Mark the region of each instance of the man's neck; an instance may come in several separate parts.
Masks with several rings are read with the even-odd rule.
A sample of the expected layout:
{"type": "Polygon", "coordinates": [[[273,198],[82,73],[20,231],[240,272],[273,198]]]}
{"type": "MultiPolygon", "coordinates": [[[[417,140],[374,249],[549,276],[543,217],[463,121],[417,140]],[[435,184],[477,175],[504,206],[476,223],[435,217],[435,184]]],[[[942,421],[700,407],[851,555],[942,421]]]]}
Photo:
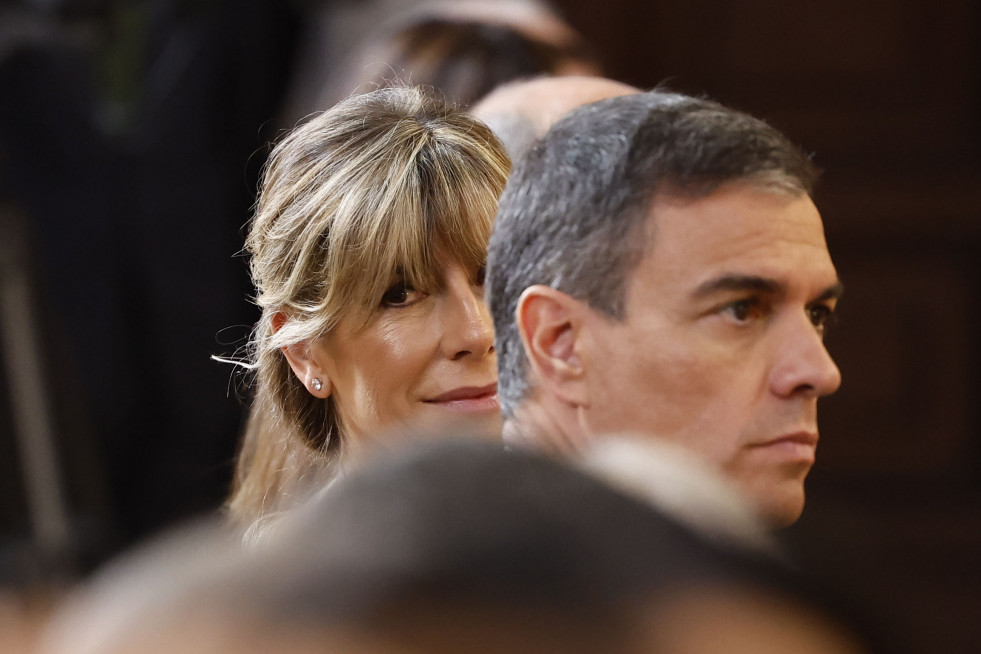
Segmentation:
{"type": "Polygon", "coordinates": [[[559,457],[571,456],[582,448],[587,438],[572,415],[563,410],[554,410],[534,400],[527,400],[515,410],[513,416],[505,419],[503,430],[503,439],[507,447],[532,450],[559,457]]]}

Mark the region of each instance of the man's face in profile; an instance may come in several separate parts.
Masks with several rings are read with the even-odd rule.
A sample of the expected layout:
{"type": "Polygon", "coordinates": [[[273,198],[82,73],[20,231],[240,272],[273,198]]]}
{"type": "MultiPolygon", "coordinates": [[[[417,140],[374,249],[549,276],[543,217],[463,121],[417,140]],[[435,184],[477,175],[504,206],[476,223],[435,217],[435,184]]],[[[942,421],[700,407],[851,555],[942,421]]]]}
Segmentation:
{"type": "Polygon", "coordinates": [[[584,326],[589,334],[581,354],[589,380],[589,404],[581,415],[588,433],[637,432],[663,437],[686,447],[716,465],[754,500],[773,523],[788,524],[800,516],[804,502],[803,482],[814,461],[817,439],[817,398],[834,392],[840,384],[840,373],[823,344],[823,332],[840,296],[840,285],[826,245],[820,214],[807,195],[794,196],[767,189],[731,184],[702,199],[655,198],[647,223],[647,252],[627,280],[625,319],[619,322],[591,310],[584,326]]]}

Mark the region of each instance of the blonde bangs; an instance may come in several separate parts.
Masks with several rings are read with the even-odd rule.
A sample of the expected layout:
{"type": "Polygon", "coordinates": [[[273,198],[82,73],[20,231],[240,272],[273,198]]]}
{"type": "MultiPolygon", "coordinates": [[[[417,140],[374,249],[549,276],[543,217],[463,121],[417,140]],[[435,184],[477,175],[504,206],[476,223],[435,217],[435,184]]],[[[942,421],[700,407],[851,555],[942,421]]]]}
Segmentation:
{"type": "Polygon", "coordinates": [[[345,198],[348,205],[334,215],[328,254],[327,278],[334,280],[321,310],[335,316],[354,314],[365,320],[379,304],[384,293],[400,278],[422,292],[434,292],[441,287],[445,263],[454,261],[475,274],[484,264],[498,198],[505,184],[509,163],[502,150],[497,156],[478,139],[451,142],[440,138],[440,130],[427,130],[414,121],[407,121],[407,127],[415,127],[410,135],[388,141],[380,184],[359,195],[356,201],[350,196],[345,198]]]}

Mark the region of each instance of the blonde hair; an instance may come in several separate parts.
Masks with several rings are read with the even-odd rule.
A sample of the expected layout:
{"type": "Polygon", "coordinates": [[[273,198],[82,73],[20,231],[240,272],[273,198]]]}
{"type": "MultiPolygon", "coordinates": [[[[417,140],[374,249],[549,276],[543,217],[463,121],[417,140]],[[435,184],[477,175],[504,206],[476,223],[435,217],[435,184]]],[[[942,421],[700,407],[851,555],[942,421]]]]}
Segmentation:
{"type": "Polygon", "coordinates": [[[347,316],[366,321],[386,290],[399,276],[422,291],[438,288],[447,255],[471,271],[482,266],[498,200],[511,166],[504,149],[487,127],[421,89],[400,86],[351,97],[294,130],[274,148],[266,164],[259,198],[246,242],[261,317],[254,331],[250,366],[254,372],[255,399],[238,464],[229,509],[234,519],[252,520],[278,505],[305,480],[322,481],[332,475],[344,442],[331,401],[314,397],[293,374],[280,348],[321,338],[347,316]],[[278,330],[273,326],[276,314],[286,319],[278,330]]]}

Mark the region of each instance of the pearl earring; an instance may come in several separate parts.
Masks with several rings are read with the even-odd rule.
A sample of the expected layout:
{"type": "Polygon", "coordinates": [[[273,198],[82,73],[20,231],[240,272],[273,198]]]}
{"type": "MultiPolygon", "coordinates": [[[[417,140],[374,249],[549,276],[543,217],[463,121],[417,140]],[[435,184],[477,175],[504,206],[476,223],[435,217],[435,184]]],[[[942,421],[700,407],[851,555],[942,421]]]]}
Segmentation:
{"type": "Polygon", "coordinates": [[[318,378],[314,378],[311,383],[313,390],[318,392],[322,390],[323,382],[318,378]]]}

